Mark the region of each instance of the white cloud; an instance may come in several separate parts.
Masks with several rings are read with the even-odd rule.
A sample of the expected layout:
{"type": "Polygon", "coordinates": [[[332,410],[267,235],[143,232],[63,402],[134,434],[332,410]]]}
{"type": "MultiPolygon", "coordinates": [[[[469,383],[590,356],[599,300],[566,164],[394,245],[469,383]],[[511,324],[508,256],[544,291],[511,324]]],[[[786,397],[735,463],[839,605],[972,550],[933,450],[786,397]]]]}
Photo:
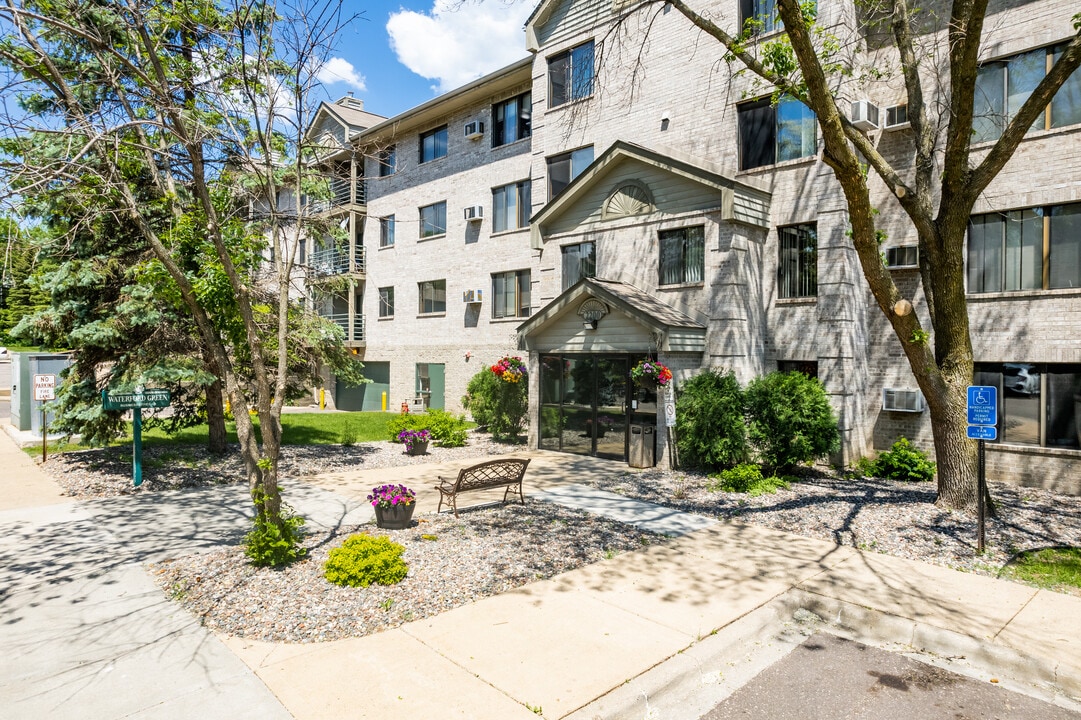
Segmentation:
{"type": "Polygon", "coordinates": [[[331,57],[318,71],[316,79],[324,85],[343,83],[358,91],[366,90],[365,78],[359,74],[351,63],[340,57],[331,57]]]}
{"type": "Polygon", "coordinates": [[[443,93],[527,56],[523,26],[534,5],[526,0],[513,0],[509,3],[498,0],[466,0],[462,2],[436,1],[429,13],[422,13],[404,9],[390,15],[387,25],[392,47],[401,63],[420,76],[437,81],[437,90],[443,93]]]}

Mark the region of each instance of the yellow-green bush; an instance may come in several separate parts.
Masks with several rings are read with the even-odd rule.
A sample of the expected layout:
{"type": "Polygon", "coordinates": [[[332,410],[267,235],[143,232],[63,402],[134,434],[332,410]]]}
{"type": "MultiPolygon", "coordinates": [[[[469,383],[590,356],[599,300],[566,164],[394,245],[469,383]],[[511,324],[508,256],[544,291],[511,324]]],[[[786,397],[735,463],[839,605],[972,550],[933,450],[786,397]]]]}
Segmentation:
{"type": "Polygon", "coordinates": [[[331,550],[328,559],[324,565],[324,576],[329,582],[350,587],[367,587],[373,583],[384,585],[396,584],[406,577],[409,566],[400,558],[405,549],[401,544],[393,542],[386,536],[373,537],[365,534],[357,534],[346,539],[342,546],[331,550]]]}

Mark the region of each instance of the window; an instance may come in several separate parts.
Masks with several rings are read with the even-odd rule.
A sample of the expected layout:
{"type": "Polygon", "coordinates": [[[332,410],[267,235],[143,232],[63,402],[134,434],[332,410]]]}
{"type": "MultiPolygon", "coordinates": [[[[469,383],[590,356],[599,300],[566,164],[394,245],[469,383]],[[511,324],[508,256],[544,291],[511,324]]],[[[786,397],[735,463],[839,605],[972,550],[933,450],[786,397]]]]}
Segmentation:
{"type": "Polygon", "coordinates": [[[1081,288],[1081,203],[1066,205],[1024,209],[973,216],[969,224],[968,253],[968,293],[988,293],[1038,289],[1081,288]]]}
{"type": "Polygon", "coordinates": [[[392,318],[394,314],[394,287],[384,287],[378,289],[379,301],[379,305],[378,318],[392,318]]]}
{"type": "Polygon", "coordinates": [[[532,108],[531,91],[497,104],[493,108],[492,115],[493,121],[492,146],[496,147],[517,141],[531,136],[531,112],[532,108]]]}
{"type": "Polygon", "coordinates": [[[1078,426],[1078,409],[1074,399],[1081,391],[1081,365],[1073,364],[998,363],[989,364],[976,363],[973,384],[996,386],[999,391],[999,410],[998,425],[1000,442],[1076,449],[1081,448],[1078,426]]]}
{"type": "MultiPolygon", "coordinates": [[[[1061,46],[1042,48],[981,65],[977,75],[974,101],[973,142],[995,141],[1066,47],[1061,46]]],[[[1081,69],[1073,73],[1055,95],[1045,113],[1037,118],[1031,129],[1036,130],[1050,129],[1081,123],[1081,69]]]]}
{"type": "Polygon", "coordinates": [[[303,237],[299,241],[299,264],[306,264],[306,241],[303,237]]]}
{"type": "Polygon", "coordinates": [[[596,255],[594,242],[586,242],[562,247],[562,287],[564,291],[584,278],[596,276],[596,255]]]}
{"type": "Polygon", "coordinates": [[[579,100],[592,95],[594,79],[594,42],[590,41],[569,50],[550,57],[548,61],[549,98],[548,107],[553,108],[571,101],[579,100]]]}
{"type": "Polygon", "coordinates": [[[817,237],[815,225],[801,225],[779,228],[778,232],[779,240],[778,293],[779,298],[813,297],[817,294],[817,237]]]}
{"type": "Polygon", "coordinates": [[[704,226],[698,226],[687,228],[661,231],[659,235],[660,255],[660,285],[687,283],[701,283],[704,277],[704,226]]]}
{"type": "Polygon", "coordinates": [[[493,232],[498,232],[527,227],[529,223],[531,208],[531,182],[526,180],[493,189],[493,232]]]}
{"type": "Polygon", "coordinates": [[[420,156],[419,163],[425,163],[446,156],[448,139],[447,126],[443,126],[434,130],[420,134],[420,156]]]}
{"type": "Polygon", "coordinates": [[[775,106],[768,97],[737,106],[740,141],[740,169],[745,170],[813,155],[817,152],[816,139],[816,119],[813,112],[801,102],[784,95],[775,106]]]}
{"type": "Polygon", "coordinates": [[[431,205],[419,208],[420,218],[420,238],[426,238],[442,235],[446,233],[446,202],[442,201],[431,205]]]}
{"type": "Polygon", "coordinates": [[[594,160],[593,146],[590,146],[551,157],[547,159],[548,181],[548,195],[550,200],[556,196],[594,160]]]}
{"type": "Polygon", "coordinates": [[[396,146],[392,145],[387,148],[379,152],[378,157],[379,169],[378,173],[380,177],[390,176],[397,171],[396,162],[396,146]]]}
{"type": "Polygon", "coordinates": [[[741,27],[751,30],[751,34],[762,34],[783,29],[783,25],[777,13],[776,0],[740,0],[741,27]],[[752,27],[748,28],[747,22],[753,23],[752,27]]]}
{"type": "Polygon", "coordinates": [[[528,317],[530,313],[530,270],[519,270],[492,275],[492,291],[493,295],[492,310],[492,318],[501,318],[528,317]]]}
{"type": "Polygon", "coordinates": [[[395,217],[393,214],[380,218],[380,236],[379,247],[389,247],[394,245],[395,239],[395,217]]]}
{"type": "Polygon", "coordinates": [[[419,295],[419,303],[418,312],[421,314],[442,313],[446,312],[446,280],[436,280],[418,283],[419,295]]]}
{"type": "Polygon", "coordinates": [[[818,361],[782,360],[778,360],[778,371],[782,373],[798,372],[803,374],[810,378],[818,378],[818,361]]]}

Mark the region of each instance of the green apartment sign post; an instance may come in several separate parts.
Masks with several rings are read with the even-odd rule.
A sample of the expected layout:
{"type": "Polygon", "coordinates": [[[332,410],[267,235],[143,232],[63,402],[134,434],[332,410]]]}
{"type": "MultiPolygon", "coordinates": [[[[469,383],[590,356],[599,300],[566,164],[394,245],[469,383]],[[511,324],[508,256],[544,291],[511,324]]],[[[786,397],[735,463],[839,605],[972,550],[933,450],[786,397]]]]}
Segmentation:
{"type": "Polygon", "coordinates": [[[133,410],[133,486],[140,486],[142,482],[142,467],[141,458],[142,448],[141,425],[141,414],[142,408],[161,408],[169,406],[171,399],[170,391],[166,389],[147,389],[137,388],[135,392],[110,394],[108,390],[102,390],[103,410],[133,410]]]}

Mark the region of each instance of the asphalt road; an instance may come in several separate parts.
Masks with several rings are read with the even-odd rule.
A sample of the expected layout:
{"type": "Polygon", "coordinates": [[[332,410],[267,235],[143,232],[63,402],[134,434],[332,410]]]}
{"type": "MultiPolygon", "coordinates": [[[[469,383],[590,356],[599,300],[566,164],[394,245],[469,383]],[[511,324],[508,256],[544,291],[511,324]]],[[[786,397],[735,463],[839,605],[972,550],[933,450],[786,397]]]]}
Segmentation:
{"type": "Polygon", "coordinates": [[[781,720],[890,720],[907,718],[922,720],[1081,720],[1081,714],[1006,689],[997,685],[972,679],[903,656],[823,633],[810,637],[781,660],[773,664],[706,714],[699,720],[732,720],[738,718],[781,720]]]}

